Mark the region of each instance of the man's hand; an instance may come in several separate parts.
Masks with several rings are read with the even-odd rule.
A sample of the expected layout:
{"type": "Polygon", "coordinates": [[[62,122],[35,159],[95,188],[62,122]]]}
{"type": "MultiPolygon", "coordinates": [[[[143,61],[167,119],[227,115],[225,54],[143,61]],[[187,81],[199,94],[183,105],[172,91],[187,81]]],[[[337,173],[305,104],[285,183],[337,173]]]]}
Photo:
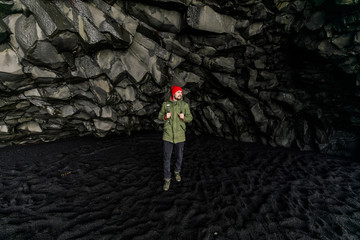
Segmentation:
{"type": "Polygon", "coordinates": [[[184,114],[182,113],[177,115],[180,117],[180,119],[184,121],[184,114]]]}
{"type": "Polygon", "coordinates": [[[166,119],[170,119],[171,117],[171,113],[166,113],[166,119]]]}

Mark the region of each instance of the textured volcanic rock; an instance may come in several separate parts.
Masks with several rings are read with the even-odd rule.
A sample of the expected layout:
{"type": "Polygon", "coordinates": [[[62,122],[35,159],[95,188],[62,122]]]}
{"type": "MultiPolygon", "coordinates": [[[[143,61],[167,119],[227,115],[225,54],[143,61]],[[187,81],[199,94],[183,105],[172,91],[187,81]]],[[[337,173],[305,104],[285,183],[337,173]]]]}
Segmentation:
{"type": "Polygon", "coordinates": [[[0,139],[2,145],[14,144],[22,142],[47,141],[69,136],[93,134],[97,136],[104,136],[111,132],[128,133],[135,129],[162,129],[161,125],[155,120],[162,102],[173,84],[183,87],[185,100],[190,104],[194,120],[187,130],[197,134],[208,133],[226,138],[249,142],[259,142],[273,146],[297,147],[303,150],[319,150],[325,153],[349,155],[359,146],[360,102],[360,75],[359,71],[360,35],[360,4],[355,1],[301,1],[273,1],[252,0],[244,2],[236,1],[183,1],[177,0],[105,1],[99,0],[79,1],[14,0],[1,2],[0,41],[0,139]]]}
{"type": "Polygon", "coordinates": [[[73,26],[64,16],[53,4],[49,4],[43,0],[38,0],[34,1],[30,0],[20,0],[29,10],[35,17],[38,23],[46,34],[46,35],[50,37],[60,31],[67,30],[73,30],[73,26]]]}
{"type": "Polygon", "coordinates": [[[128,9],[129,13],[138,19],[161,31],[168,32],[172,32],[176,33],[181,31],[183,23],[183,17],[181,13],[176,11],[163,9],[158,7],[155,7],[138,3],[128,3],[128,9]]]}
{"type": "Polygon", "coordinates": [[[0,42],[4,42],[8,37],[11,34],[8,31],[6,24],[1,20],[0,21],[0,42]]]}

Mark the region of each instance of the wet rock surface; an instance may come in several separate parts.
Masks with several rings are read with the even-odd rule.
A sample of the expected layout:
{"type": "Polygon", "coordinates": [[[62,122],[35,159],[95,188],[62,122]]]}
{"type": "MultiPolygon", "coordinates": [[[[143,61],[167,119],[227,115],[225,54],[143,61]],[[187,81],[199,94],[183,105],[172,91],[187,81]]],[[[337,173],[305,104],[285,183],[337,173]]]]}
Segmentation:
{"type": "Polygon", "coordinates": [[[217,137],[188,135],[185,147],[182,175],[182,182],[178,183],[173,179],[168,192],[163,192],[162,151],[161,132],[140,131],[128,136],[109,136],[105,138],[86,137],[47,143],[5,147],[0,151],[0,228],[0,238],[9,240],[24,239],[161,239],[358,239],[360,230],[359,220],[360,166],[358,161],[291,149],[273,148],[258,144],[242,143],[217,137]]]}
{"type": "Polygon", "coordinates": [[[358,2],[352,1],[235,1],[179,1],[175,0],[137,1],[103,1],[99,0],[79,1],[14,0],[1,2],[0,41],[0,145],[6,145],[38,141],[48,141],[69,136],[95,135],[102,136],[112,133],[122,133],[140,129],[162,129],[155,121],[159,108],[171,85],[176,84],[184,88],[185,101],[190,104],[194,119],[188,131],[197,134],[210,133],[214,135],[242,141],[259,142],[273,146],[297,147],[303,150],[317,150],[331,154],[350,155],[359,147],[360,91],[359,57],[360,49],[358,2]],[[27,122],[35,123],[42,131],[32,131],[22,125],[27,122]]]}

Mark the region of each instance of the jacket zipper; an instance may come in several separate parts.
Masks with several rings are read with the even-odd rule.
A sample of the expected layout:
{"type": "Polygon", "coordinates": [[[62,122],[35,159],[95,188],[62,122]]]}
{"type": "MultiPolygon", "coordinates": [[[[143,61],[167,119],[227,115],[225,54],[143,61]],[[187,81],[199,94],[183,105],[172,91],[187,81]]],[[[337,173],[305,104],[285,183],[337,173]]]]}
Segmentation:
{"type": "MultiPolygon", "coordinates": [[[[174,118],[175,118],[173,115],[172,122],[173,123],[172,126],[173,139],[173,143],[175,144],[175,140],[174,129],[173,130],[174,126],[174,118]]],[[[173,111],[174,109],[173,113],[175,111],[175,107],[173,103],[173,111]]]]}

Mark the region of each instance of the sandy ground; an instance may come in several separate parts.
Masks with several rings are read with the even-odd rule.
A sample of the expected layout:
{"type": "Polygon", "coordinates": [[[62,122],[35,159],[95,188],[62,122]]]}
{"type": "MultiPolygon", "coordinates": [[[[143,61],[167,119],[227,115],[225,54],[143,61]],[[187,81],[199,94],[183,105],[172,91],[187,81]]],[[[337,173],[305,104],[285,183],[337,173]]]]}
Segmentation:
{"type": "Polygon", "coordinates": [[[288,149],[273,148],[255,144],[247,144],[206,136],[189,136],[185,146],[182,174],[183,181],[179,183],[173,180],[168,192],[163,192],[162,147],[161,132],[144,131],[126,135],[101,138],[89,137],[21,146],[12,146],[0,149],[0,239],[12,240],[59,239],[175,239],[239,239],[243,240],[280,239],[360,239],[360,162],[353,160],[288,149]]]}

